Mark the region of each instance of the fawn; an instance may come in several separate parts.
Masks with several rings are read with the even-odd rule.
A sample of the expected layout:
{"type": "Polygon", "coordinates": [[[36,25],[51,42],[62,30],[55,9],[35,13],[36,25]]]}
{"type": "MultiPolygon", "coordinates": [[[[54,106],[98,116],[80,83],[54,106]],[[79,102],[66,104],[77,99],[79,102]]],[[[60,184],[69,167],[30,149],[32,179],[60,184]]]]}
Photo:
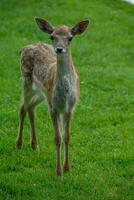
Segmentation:
{"type": "Polygon", "coordinates": [[[70,47],[70,44],[73,37],[80,34],[85,31],[89,23],[89,20],[82,21],[78,23],[72,28],[64,25],[57,26],[59,27],[54,27],[49,23],[45,20],[37,17],[35,19],[38,26],[42,31],[49,34],[52,41],[52,46],[47,44],[41,44],[41,43],[29,45],[23,48],[21,52],[21,69],[24,82],[23,87],[23,97],[22,97],[19,115],[20,119],[19,127],[18,136],[16,144],[18,149],[21,149],[22,145],[23,129],[24,119],[28,111],[29,118],[30,122],[31,134],[31,147],[36,150],[37,146],[37,143],[35,127],[34,116],[34,108],[41,102],[46,98],[48,103],[51,118],[55,133],[56,155],[56,171],[57,175],[62,176],[61,157],[61,132],[60,125],[62,125],[64,132],[64,171],[69,171],[68,147],[70,135],[70,123],[74,106],[78,97],[79,91],[79,80],[78,75],[73,64],[70,47]]]}

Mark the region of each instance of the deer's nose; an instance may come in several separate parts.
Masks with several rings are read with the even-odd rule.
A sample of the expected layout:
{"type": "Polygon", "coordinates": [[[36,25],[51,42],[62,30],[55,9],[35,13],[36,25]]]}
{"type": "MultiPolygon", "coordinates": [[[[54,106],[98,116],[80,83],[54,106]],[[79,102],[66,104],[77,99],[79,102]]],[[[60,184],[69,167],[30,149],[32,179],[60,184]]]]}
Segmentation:
{"type": "Polygon", "coordinates": [[[56,49],[56,53],[60,53],[64,52],[64,48],[62,47],[57,47],[56,49]]]}

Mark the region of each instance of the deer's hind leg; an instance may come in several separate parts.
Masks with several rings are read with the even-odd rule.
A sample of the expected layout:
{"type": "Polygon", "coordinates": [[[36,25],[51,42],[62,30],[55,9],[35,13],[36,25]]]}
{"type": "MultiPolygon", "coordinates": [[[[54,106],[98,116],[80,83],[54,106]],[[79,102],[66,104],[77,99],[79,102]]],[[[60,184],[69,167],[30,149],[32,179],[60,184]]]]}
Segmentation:
{"type": "Polygon", "coordinates": [[[21,104],[19,112],[19,127],[17,139],[16,144],[17,149],[21,149],[22,148],[23,140],[23,127],[24,121],[26,114],[25,105],[24,107],[24,102],[22,103],[21,104]]]}
{"type": "Polygon", "coordinates": [[[31,135],[31,146],[34,151],[36,149],[38,144],[36,135],[35,124],[35,119],[34,110],[37,105],[43,100],[43,97],[40,97],[35,95],[35,96],[32,97],[30,104],[28,108],[28,114],[30,123],[31,135]]]}
{"type": "Polygon", "coordinates": [[[27,76],[24,80],[23,92],[22,96],[23,95],[22,97],[21,104],[19,112],[19,124],[18,135],[16,143],[16,147],[19,149],[23,148],[22,147],[23,141],[23,129],[25,117],[29,106],[30,101],[33,95],[32,92],[32,81],[30,76],[27,76]]]}
{"type": "Polygon", "coordinates": [[[23,130],[24,120],[27,112],[28,112],[29,120],[30,120],[31,136],[31,145],[33,149],[36,149],[37,145],[37,142],[35,128],[34,113],[34,109],[43,99],[35,95],[35,93],[32,88],[32,82],[30,78],[26,78],[28,79],[25,79],[24,84],[23,99],[20,107],[19,116],[20,121],[19,122],[19,127],[17,140],[16,145],[18,149],[20,149],[22,148],[23,140],[23,130]]]}

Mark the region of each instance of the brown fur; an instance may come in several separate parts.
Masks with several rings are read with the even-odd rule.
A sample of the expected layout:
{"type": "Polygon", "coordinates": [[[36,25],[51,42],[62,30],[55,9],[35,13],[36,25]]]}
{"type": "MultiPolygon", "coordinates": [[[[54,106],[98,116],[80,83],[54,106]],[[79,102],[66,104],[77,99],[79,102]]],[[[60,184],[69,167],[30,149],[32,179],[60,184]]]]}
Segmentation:
{"type": "MultiPolygon", "coordinates": [[[[55,132],[55,139],[57,160],[56,169],[57,175],[62,175],[61,160],[61,131],[59,125],[60,120],[62,116],[64,135],[65,152],[64,157],[64,171],[69,171],[68,147],[70,135],[70,123],[73,110],[76,101],[78,97],[79,91],[79,82],[78,75],[73,64],[69,42],[69,38],[72,37],[71,30],[70,28],[64,25],[54,28],[47,22],[41,19],[37,19],[37,23],[41,30],[50,34],[54,37],[53,46],[45,44],[38,43],[38,44],[29,45],[23,48],[21,52],[21,69],[24,82],[23,89],[23,97],[21,101],[20,114],[19,113],[20,118],[19,131],[17,141],[17,148],[22,148],[23,126],[25,117],[27,112],[29,117],[31,130],[31,145],[34,150],[37,146],[37,141],[35,128],[34,115],[34,108],[46,97],[49,106],[50,114],[55,132]],[[57,53],[59,50],[65,53],[57,53]]],[[[80,32],[78,23],[73,30],[75,34],[80,32]]],[[[85,30],[84,23],[84,27],[83,31],[85,30]]]]}

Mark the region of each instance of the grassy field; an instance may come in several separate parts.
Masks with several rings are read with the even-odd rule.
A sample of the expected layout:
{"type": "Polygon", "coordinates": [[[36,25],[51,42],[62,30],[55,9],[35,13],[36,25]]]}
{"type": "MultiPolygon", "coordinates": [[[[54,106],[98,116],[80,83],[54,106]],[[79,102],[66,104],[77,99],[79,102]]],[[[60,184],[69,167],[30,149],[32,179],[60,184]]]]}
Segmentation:
{"type": "Polygon", "coordinates": [[[116,0],[96,0],[92,1],[88,0],[72,0],[66,1],[60,0],[56,1],[48,0],[30,0],[26,1],[12,0],[0,0],[0,200],[103,200],[130,200],[134,199],[134,137],[134,6],[127,3],[116,0]],[[83,19],[91,19],[91,24],[86,33],[74,39],[72,43],[72,50],[74,61],[79,71],[81,83],[81,94],[79,103],[74,114],[72,125],[72,134],[70,146],[70,153],[72,169],[70,174],[65,174],[62,180],[56,177],[55,172],[55,146],[53,140],[53,130],[51,124],[47,106],[43,104],[38,107],[36,115],[36,120],[39,144],[39,150],[34,152],[30,149],[28,120],[26,120],[25,126],[24,143],[23,150],[18,152],[15,147],[18,125],[18,110],[22,83],[19,65],[19,51],[25,45],[39,41],[51,43],[47,34],[43,34],[37,27],[34,21],[34,16],[39,16],[45,18],[55,25],[64,23],[68,25],[72,25],[83,19]]]}

